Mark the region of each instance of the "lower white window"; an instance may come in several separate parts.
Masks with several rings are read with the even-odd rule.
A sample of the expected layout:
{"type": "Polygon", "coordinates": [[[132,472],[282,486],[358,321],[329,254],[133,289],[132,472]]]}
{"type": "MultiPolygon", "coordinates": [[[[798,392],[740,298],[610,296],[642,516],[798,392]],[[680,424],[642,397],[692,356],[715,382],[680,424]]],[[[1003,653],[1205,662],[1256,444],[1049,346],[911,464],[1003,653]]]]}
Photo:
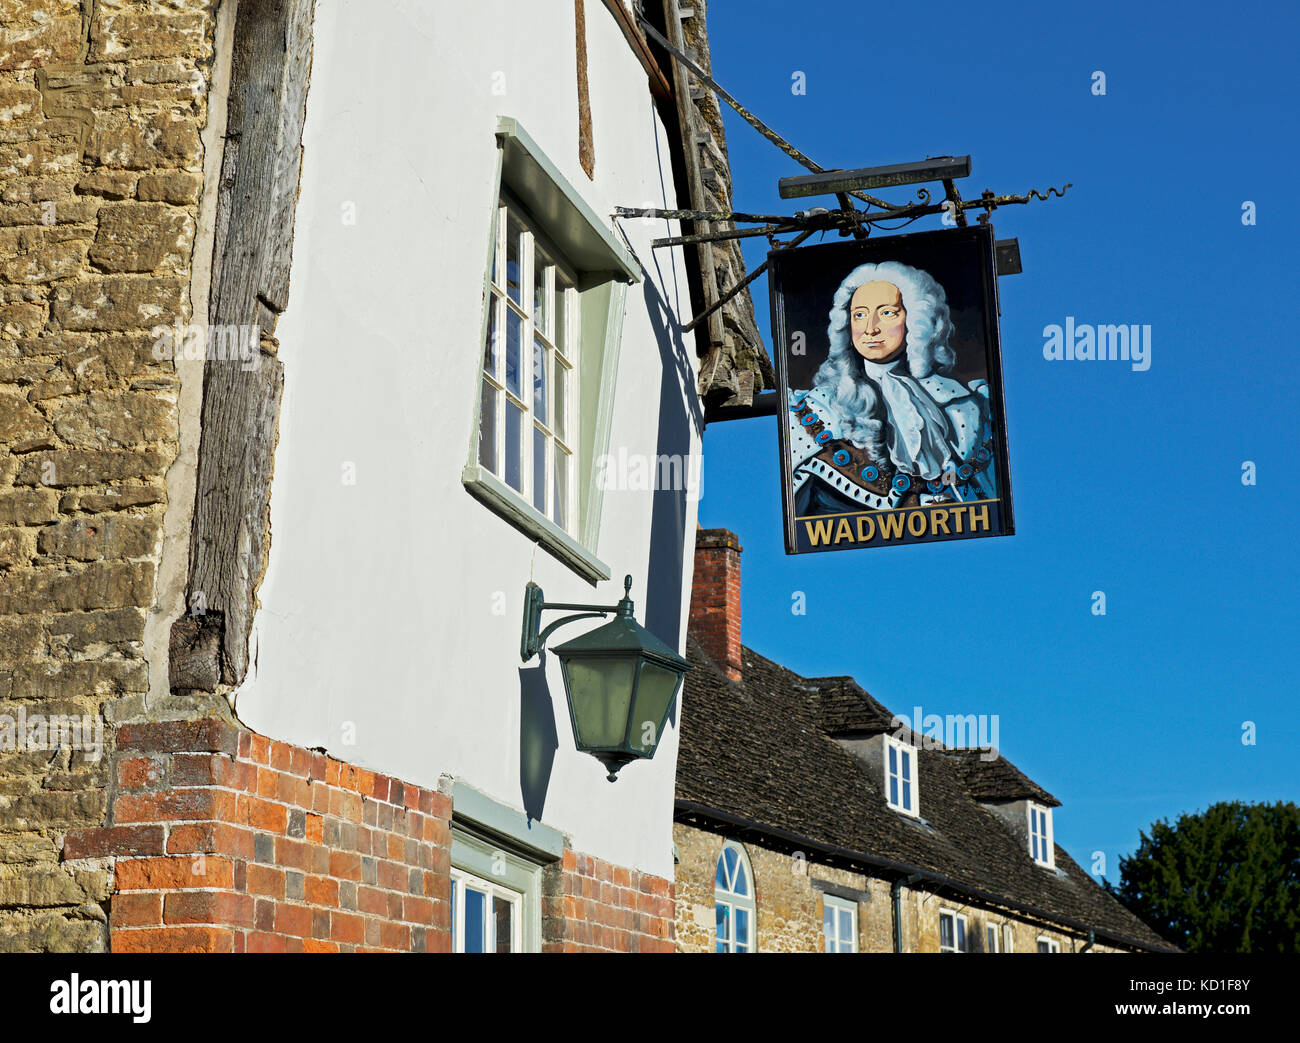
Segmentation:
{"type": "Polygon", "coordinates": [[[825,951],[829,953],[852,953],[858,951],[858,903],[825,893],[823,897],[823,934],[825,951]]]}
{"type": "Polygon", "coordinates": [[[1003,951],[1006,953],[1014,953],[1014,947],[1013,928],[1009,923],[1003,926],[1004,942],[1003,951]]]}
{"type": "Polygon", "coordinates": [[[1040,953],[1060,953],[1060,945],[1058,941],[1040,935],[1037,940],[1037,951],[1040,953]]]}
{"type": "Polygon", "coordinates": [[[997,925],[986,925],[986,952],[991,953],[996,953],[1000,951],[999,940],[999,933],[997,925]]]}
{"type": "Polygon", "coordinates": [[[489,953],[518,952],[522,950],[524,896],[520,893],[454,868],[451,874],[450,904],[453,951],[460,953],[489,953]]]}
{"type": "Polygon", "coordinates": [[[969,951],[967,940],[967,919],[965,915],[949,910],[940,910],[940,951],[947,953],[964,953],[969,951]]]}
{"type": "Polygon", "coordinates": [[[752,871],[747,855],[739,844],[729,841],[725,845],[717,864],[715,876],[716,953],[747,953],[756,951],[754,924],[756,910],[752,871]]]}

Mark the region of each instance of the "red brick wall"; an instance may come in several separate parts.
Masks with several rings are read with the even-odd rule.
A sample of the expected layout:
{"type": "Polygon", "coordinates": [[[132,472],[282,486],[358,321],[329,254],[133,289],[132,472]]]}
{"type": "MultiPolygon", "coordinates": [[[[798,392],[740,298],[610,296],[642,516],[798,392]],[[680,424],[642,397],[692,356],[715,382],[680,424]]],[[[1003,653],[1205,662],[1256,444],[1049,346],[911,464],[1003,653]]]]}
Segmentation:
{"type": "Polygon", "coordinates": [[[449,951],[450,797],[261,736],[220,720],[123,724],[117,732],[117,786],[109,827],[71,832],[65,840],[64,859],[114,857],[115,889],[108,908],[112,951],[449,951]]]}
{"type": "MultiPolygon", "coordinates": [[[[109,826],[68,832],[62,849],[65,861],[111,858],[115,889],[109,900],[110,945],[113,952],[275,952],[450,951],[451,797],[253,733],[225,720],[123,724],[118,728],[109,826]]],[[[544,951],[674,951],[672,882],[566,850],[561,860],[544,870],[543,933],[544,951]]]]}
{"type": "Polygon", "coordinates": [[[740,556],[742,549],[736,535],[725,529],[697,530],[689,626],[690,632],[714,661],[721,667],[732,680],[740,680],[742,675],[740,583],[740,556]]]}
{"type": "Polygon", "coordinates": [[[614,865],[589,855],[565,850],[561,864],[547,874],[543,902],[543,952],[675,952],[674,928],[675,912],[673,885],[669,880],[614,865]]]}

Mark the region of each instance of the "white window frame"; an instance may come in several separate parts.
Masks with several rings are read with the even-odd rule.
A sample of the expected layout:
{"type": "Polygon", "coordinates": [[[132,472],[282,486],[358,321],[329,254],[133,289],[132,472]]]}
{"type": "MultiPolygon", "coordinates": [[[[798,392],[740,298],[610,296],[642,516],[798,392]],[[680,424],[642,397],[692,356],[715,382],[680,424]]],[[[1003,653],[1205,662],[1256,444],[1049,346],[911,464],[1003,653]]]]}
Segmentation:
{"type": "Polygon", "coordinates": [[[883,752],[884,792],[887,805],[892,809],[919,819],[919,781],[918,774],[919,760],[916,747],[885,734],[883,752]],[[903,758],[907,758],[910,768],[910,804],[904,801],[904,784],[902,769],[903,758]],[[891,781],[895,775],[898,779],[898,789],[900,801],[896,803],[891,796],[891,781]],[[890,773],[890,758],[891,750],[896,752],[899,768],[898,772],[890,773]]]}
{"type": "Polygon", "coordinates": [[[1014,953],[1014,938],[1013,929],[1011,924],[1005,924],[1003,927],[1003,947],[1002,951],[1005,953],[1014,953]]]}
{"type": "Polygon", "coordinates": [[[486,260],[483,272],[480,336],[477,346],[457,345],[456,350],[476,351],[479,362],[474,368],[472,424],[467,432],[466,461],[460,478],[466,490],[488,508],[589,583],[610,579],[611,569],[595,552],[601,543],[604,491],[597,462],[608,452],[611,436],[625,306],[629,287],[642,281],[642,266],[606,217],[599,214],[516,120],[502,115],[496,126],[497,164],[490,188],[492,235],[484,237],[486,260]],[[497,250],[499,203],[505,196],[515,200],[554,258],[559,258],[578,279],[579,303],[573,316],[581,331],[581,360],[574,359],[580,387],[571,398],[569,439],[576,458],[569,494],[573,513],[563,529],[478,460],[484,385],[482,359],[486,344],[492,289],[492,262],[497,250]]]}
{"type": "Polygon", "coordinates": [[[450,874],[452,883],[451,894],[452,952],[464,954],[465,904],[466,885],[471,886],[477,891],[484,893],[489,899],[487,910],[489,929],[488,937],[496,939],[494,902],[498,898],[512,905],[510,952],[515,953],[523,951],[523,925],[525,910],[525,896],[520,892],[487,880],[458,868],[452,868],[450,874]]]}
{"type": "Polygon", "coordinates": [[[479,464],[539,514],[572,538],[578,535],[577,489],[582,467],[578,452],[577,403],[580,399],[580,305],[576,273],[514,197],[503,191],[499,198],[495,224],[495,241],[488,288],[488,332],[484,346],[479,418],[479,464]],[[507,473],[506,416],[511,404],[520,412],[519,487],[512,485],[507,473]],[[507,322],[513,314],[519,324],[519,386],[517,394],[506,385],[507,322]],[[511,300],[505,275],[511,226],[519,228],[518,257],[519,303],[511,300]],[[490,461],[484,459],[482,399],[491,389],[494,407],[490,461]],[[535,409],[535,344],[540,339],[543,349],[544,420],[535,409]],[[546,446],[540,506],[535,485],[535,435],[541,433],[546,446]],[[540,329],[534,304],[538,260],[545,257],[542,286],[545,308],[540,329]],[[555,469],[559,460],[567,460],[562,503],[555,503],[555,469]],[[557,290],[564,303],[557,309],[557,290]]]}
{"type": "Polygon", "coordinates": [[[939,909],[939,925],[940,953],[969,953],[969,926],[966,914],[960,913],[951,909],[939,909]],[[953,947],[945,947],[943,940],[943,920],[950,917],[953,921],[953,947]]]}
{"type": "MultiPolygon", "coordinates": [[[[1046,945],[1046,953],[1059,954],[1061,950],[1059,941],[1040,934],[1036,940],[1039,947],[1046,945]]],[[[1039,953],[1043,952],[1043,948],[1038,948],[1039,953]]]]}
{"type": "Polygon", "coordinates": [[[743,846],[733,841],[726,841],[715,865],[715,943],[714,950],[729,953],[751,953],[757,951],[756,885],[750,861],[743,846]],[[739,857],[738,866],[743,870],[748,886],[748,896],[717,886],[716,875],[718,866],[723,865],[727,849],[736,852],[739,857]],[[736,914],[738,910],[748,911],[749,933],[748,941],[742,948],[735,938],[736,914]],[[716,911],[720,906],[730,909],[726,919],[728,926],[728,938],[718,937],[716,931],[716,911]]]}
{"type": "Polygon", "coordinates": [[[1054,845],[1052,809],[1033,802],[1027,802],[1027,821],[1029,844],[1029,852],[1035,863],[1046,868],[1054,869],[1054,845]],[[1040,831],[1039,822],[1044,827],[1040,831]]]}
{"type": "Polygon", "coordinates": [[[989,923],[985,925],[985,951],[988,953],[997,953],[1001,951],[1000,940],[1001,932],[996,924],[989,923]]]}
{"type": "Polygon", "coordinates": [[[823,892],[824,911],[823,916],[823,951],[837,953],[843,951],[854,953],[859,952],[858,941],[858,902],[823,892]],[[839,934],[840,912],[847,912],[850,916],[850,926],[847,938],[839,934]],[[835,910],[835,915],[831,918],[835,928],[834,936],[826,932],[825,912],[829,910],[835,910]],[[847,951],[841,948],[847,943],[847,951]]]}

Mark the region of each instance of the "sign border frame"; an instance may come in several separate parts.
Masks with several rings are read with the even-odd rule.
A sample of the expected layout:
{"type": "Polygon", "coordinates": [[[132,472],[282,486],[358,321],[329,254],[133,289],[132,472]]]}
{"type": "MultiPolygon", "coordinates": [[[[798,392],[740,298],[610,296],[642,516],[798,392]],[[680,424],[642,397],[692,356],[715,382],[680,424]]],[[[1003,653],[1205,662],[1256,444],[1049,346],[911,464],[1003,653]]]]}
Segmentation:
{"type": "MultiPolygon", "coordinates": [[[[999,442],[998,474],[1003,531],[993,535],[967,538],[992,538],[1015,535],[1015,528],[1003,380],[1000,305],[996,269],[995,235],[991,224],[979,224],[965,228],[933,229],[866,241],[873,245],[888,242],[931,239],[946,242],[962,239],[974,240],[981,248],[981,287],[986,305],[984,335],[986,370],[994,435],[999,442]]],[[[802,247],[775,249],[767,253],[770,320],[775,358],[778,428],[778,445],[785,552],[788,556],[825,551],[797,550],[793,501],[793,472],[789,465],[787,338],[784,296],[781,290],[782,269],[800,254],[846,245],[841,242],[802,247]]],[[[950,543],[963,541],[948,539],[924,541],[950,543]]],[[[864,509],[861,513],[880,513],[864,509]]]]}

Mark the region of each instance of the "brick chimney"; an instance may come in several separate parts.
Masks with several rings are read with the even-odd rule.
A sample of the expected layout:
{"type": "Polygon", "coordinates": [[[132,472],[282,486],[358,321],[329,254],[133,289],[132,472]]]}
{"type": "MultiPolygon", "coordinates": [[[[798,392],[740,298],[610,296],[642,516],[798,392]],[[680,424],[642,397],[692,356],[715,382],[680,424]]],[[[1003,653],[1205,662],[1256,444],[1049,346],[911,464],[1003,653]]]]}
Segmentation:
{"type": "Polygon", "coordinates": [[[739,681],[742,677],[740,579],[740,556],[742,549],[735,534],[725,529],[698,529],[696,535],[694,565],[694,578],[691,595],[689,629],[704,650],[732,680],[739,681]]]}

